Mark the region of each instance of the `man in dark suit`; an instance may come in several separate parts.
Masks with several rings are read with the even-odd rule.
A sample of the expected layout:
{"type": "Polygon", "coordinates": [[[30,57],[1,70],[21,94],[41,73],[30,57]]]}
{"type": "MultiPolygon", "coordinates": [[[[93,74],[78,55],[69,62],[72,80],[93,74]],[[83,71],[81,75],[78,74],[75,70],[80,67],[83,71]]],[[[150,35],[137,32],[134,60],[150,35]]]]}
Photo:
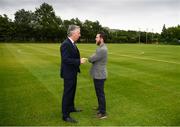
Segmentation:
{"type": "Polygon", "coordinates": [[[80,109],[76,109],[74,105],[74,101],[76,89],[77,79],[77,74],[80,73],[80,67],[79,69],[80,64],[82,64],[86,62],[86,58],[81,58],[80,60],[80,54],[78,49],[75,44],[75,42],[79,39],[80,35],[80,27],[75,25],[70,25],[67,32],[68,36],[68,38],[62,43],[60,48],[61,56],[61,76],[64,80],[64,88],[62,100],[62,115],[63,113],[62,119],[67,122],[69,122],[76,123],[77,121],[71,117],[70,118],[70,113],[73,112],[78,112],[82,111],[80,109]]]}

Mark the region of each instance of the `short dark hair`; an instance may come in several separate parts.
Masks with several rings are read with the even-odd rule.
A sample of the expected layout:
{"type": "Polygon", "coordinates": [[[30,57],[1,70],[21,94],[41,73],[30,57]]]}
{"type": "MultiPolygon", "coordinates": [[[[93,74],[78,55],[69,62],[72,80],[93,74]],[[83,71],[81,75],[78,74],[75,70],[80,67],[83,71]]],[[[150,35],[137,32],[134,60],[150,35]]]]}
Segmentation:
{"type": "Polygon", "coordinates": [[[104,42],[106,41],[106,36],[105,32],[101,31],[97,33],[100,34],[100,38],[103,38],[104,42]]]}

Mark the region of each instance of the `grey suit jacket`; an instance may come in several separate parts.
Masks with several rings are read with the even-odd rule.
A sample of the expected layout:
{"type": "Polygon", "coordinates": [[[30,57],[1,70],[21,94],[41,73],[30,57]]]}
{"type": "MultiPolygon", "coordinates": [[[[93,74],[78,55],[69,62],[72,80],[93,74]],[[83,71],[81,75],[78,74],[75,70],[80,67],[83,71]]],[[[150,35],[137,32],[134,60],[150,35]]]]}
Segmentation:
{"type": "Polygon", "coordinates": [[[107,77],[107,70],[106,66],[107,62],[107,48],[105,44],[100,45],[96,50],[96,53],[89,57],[88,61],[93,64],[92,65],[92,66],[90,70],[90,75],[95,79],[106,79],[107,77]]]}

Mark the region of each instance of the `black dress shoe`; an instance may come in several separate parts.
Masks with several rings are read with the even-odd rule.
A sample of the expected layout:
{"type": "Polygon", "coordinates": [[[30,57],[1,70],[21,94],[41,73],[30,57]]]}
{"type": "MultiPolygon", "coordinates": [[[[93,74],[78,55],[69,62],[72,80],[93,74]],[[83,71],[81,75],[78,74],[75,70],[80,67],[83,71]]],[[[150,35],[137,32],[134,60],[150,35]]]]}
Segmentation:
{"type": "Polygon", "coordinates": [[[82,112],[82,110],[80,109],[75,109],[71,111],[69,112],[82,112]]]}
{"type": "Polygon", "coordinates": [[[79,122],[74,119],[70,117],[67,117],[62,119],[66,122],[74,123],[78,123],[79,122]]]}
{"type": "Polygon", "coordinates": [[[106,113],[97,113],[97,118],[102,119],[106,119],[107,117],[106,113]]]}

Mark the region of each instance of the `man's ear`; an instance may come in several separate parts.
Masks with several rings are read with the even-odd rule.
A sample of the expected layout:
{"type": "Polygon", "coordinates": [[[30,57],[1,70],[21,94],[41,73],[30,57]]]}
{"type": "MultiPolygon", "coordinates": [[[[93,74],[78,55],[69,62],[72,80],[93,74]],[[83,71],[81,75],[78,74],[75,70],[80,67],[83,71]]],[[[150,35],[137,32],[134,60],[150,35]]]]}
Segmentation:
{"type": "Polygon", "coordinates": [[[101,39],[101,42],[103,42],[103,38],[99,38],[101,39]]]}

